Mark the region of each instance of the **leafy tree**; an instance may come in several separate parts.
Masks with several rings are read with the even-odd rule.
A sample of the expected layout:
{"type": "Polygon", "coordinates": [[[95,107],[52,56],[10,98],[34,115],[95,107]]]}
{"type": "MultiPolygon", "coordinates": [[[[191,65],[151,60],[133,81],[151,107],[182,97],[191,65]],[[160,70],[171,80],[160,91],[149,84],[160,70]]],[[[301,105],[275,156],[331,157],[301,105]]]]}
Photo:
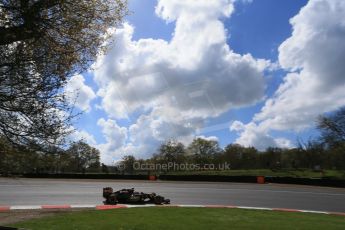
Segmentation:
{"type": "Polygon", "coordinates": [[[96,169],[99,169],[100,165],[100,153],[97,149],[90,146],[86,143],[82,141],[77,142],[73,143],[67,151],[67,153],[71,155],[72,161],[71,159],[71,164],[73,167],[73,171],[82,172],[84,173],[86,170],[93,171],[96,169]]]}
{"type": "Polygon", "coordinates": [[[131,155],[127,155],[123,157],[120,163],[122,167],[121,169],[127,172],[128,172],[132,173],[134,170],[134,164],[136,161],[135,157],[131,155]]]}
{"type": "Polygon", "coordinates": [[[225,147],[224,152],[223,160],[228,162],[231,164],[231,168],[236,169],[240,168],[241,167],[242,149],[245,148],[238,144],[230,144],[225,147]]]}
{"type": "Polygon", "coordinates": [[[238,144],[230,144],[224,148],[224,161],[226,161],[230,164],[232,169],[244,169],[253,168],[257,167],[258,162],[257,161],[258,155],[258,151],[253,147],[244,147],[238,144]]]}
{"type": "Polygon", "coordinates": [[[14,159],[16,158],[16,154],[15,150],[8,142],[5,138],[0,136],[0,174],[7,174],[11,172],[16,168],[18,167],[18,162],[14,159]]]}
{"type": "Polygon", "coordinates": [[[0,5],[0,134],[4,135],[7,139],[16,144],[26,144],[33,141],[40,144],[56,144],[68,131],[69,124],[73,116],[73,111],[66,101],[65,95],[60,90],[65,84],[67,79],[74,74],[84,71],[95,59],[98,54],[103,52],[109,43],[110,28],[117,27],[127,13],[126,0],[1,0],[0,5]]]}
{"type": "Polygon", "coordinates": [[[192,141],[192,142],[188,147],[187,149],[188,153],[192,155],[195,160],[195,162],[201,164],[212,163],[213,159],[214,159],[216,154],[217,154],[222,151],[221,150],[217,141],[212,140],[208,140],[201,138],[197,138],[192,141]]]}
{"type": "Polygon", "coordinates": [[[326,152],[329,158],[329,163],[328,168],[333,169],[341,170],[345,170],[345,144],[344,142],[340,144],[339,144],[331,149],[327,149],[326,152]]]}
{"type": "Polygon", "coordinates": [[[327,116],[320,116],[318,120],[318,127],[321,132],[323,141],[332,147],[333,146],[340,145],[345,142],[345,107],[344,107],[332,114],[327,116]]]}
{"type": "Polygon", "coordinates": [[[283,152],[281,160],[282,162],[282,167],[285,168],[291,168],[295,169],[303,167],[302,164],[302,160],[304,153],[303,149],[299,148],[293,148],[291,149],[284,149],[283,152]]]}
{"type": "Polygon", "coordinates": [[[75,163],[74,165],[72,164],[76,162],[74,160],[74,157],[67,151],[63,151],[57,156],[58,172],[61,173],[66,173],[73,172],[75,169],[76,171],[75,163]]]}
{"type": "Polygon", "coordinates": [[[109,169],[108,166],[102,163],[101,166],[101,172],[104,173],[108,174],[109,173],[109,169]]]}
{"type": "Polygon", "coordinates": [[[320,116],[318,120],[318,127],[321,132],[321,141],[325,146],[324,148],[325,150],[323,154],[322,153],[323,159],[320,160],[324,163],[322,164],[328,163],[328,167],[336,169],[345,169],[345,107],[344,107],[328,115],[320,116]],[[323,156],[326,155],[327,159],[323,156]]]}
{"type": "Polygon", "coordinates": [[[318,166],[323,166],[328,163],[327,162],[327,154],[325,151],[324,143],[323,143],[318,140],[310,140],[303,144],[299,142],[299,149],[300,149],[302,153],[300,157],[300,160],[302,157],[302,163],[303,167],[305,167],[313,169],[318,166]]]}
{"type": "Polygon", "coordinates": [[[159,153],[157,157],[159,161],[160,161],[163,163],[167,163],[171,162],[178,163],[182,163],[185,159],[185,148],[183,144],[174,140],[169,140],[161,145],[159,149],[159,153]]]}
{"type": "Polygon", "coordinates": [[[280,169],[281,167],[281,163],[283,151],[283,149],[278,147],[270,147],[266,149],[266,150],[261,156],[263,160],[265,167],[265,168],[274,169],[280,169]]]}

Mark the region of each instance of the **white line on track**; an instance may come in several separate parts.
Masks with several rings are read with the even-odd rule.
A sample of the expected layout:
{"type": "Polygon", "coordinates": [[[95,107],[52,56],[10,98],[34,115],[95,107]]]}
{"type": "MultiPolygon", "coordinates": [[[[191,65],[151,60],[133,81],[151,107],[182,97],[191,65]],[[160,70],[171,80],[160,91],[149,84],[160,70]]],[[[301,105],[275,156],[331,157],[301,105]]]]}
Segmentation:
{"type": "Polygon", "coordinates": [[[26,206],[22,205],[21,206],[17,205],[19,206],[12,206],[11,205],[10,210],[30,210],[37,209],[41,209],[41,206],[39,205],[26,206]]]}
{"type": "Polygon", "coordinates": [[[72,209],[73,208],[94,208],[97,206],[95,205],[90,205],[87,204],[83,205],[70,205],[72,209]]]}

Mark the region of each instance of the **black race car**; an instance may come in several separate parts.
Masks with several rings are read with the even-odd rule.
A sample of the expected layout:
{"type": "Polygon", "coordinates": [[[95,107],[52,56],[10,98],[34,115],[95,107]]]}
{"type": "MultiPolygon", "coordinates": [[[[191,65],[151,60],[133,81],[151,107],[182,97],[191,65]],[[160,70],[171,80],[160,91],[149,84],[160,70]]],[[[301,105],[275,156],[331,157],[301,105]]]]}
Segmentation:
{"type": "Polygon", "coordinates": [[[116,205],[117,203],[134,204],[170,204],[170,200],[158,195],[155,194],[157,193],[149,193],[137,192],[133,189],[135,188],[127,189],[122,189],[115,192],[112,191],[114,190],[110,187],[107,187],[103,188],[103,196],[105,199],[104,204],[109,205],[116,205]]]}

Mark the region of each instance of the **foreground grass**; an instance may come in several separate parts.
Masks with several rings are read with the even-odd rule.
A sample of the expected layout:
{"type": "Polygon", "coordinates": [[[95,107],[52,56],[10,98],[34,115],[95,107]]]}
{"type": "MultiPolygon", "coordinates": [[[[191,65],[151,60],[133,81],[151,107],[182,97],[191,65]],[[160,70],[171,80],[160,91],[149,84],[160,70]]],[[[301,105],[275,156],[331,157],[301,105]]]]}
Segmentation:
{"type": "Polygon", "coordinates": [[[314,178],[331,177],[335,179],[345,179],[345,171],[333,170],[326,170],[322,173],[313,171],[308,169],[302,170],[297,170],[283,169],[279,170],[261,169],[250,169],[246,170],[227,170],[219,171],[215,170],[203,171],[182,171],[170,172],[166,174],[173,175],[212,175],[235,176],[272,176],[285,177],[308,178],[314,178]]]}
{"type": "Polygon", "coordinates": [[[81,212],[60,214],[52,217],[47,217],[18,223],[12,226],[35,230],[44,229],[62,229],[66,230],[73,229],[97,229],[101,230],[118,229],[165,229],[163,230],[176,229],[180,230],[187,229],[310,229],[314,230],[321,229],[345,229],[345,218],[341,216],[326,215],[322,214],[298,213],[264,211],[222,208],[185,208],[163,207],[154,207],[150,208],[140,208],[120,209],[101,211],[85,211],[81,212]]]}

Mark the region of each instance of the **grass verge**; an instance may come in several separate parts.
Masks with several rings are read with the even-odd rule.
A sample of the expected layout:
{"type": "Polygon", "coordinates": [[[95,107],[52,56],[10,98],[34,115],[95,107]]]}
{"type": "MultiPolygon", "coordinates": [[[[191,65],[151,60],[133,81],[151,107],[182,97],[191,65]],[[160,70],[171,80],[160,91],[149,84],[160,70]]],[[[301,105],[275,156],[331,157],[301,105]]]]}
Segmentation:
{"type": "Polygon", "coordinates": [[[153,207],[151,208],[140,208],[120,209],[100,211],[87,211],[66,213],[17,223],[11,226],[34,230],[47,229],[81,230],[96,229],[102,230],[117,229],[129,229],[133,230],[138,229],[162,229],[166,230],[175,229],[181,230],[188,229],[286,229],[310,229],[314,230],[321,229],[345,229],[345,218],[341,216],[307,213],[295,213],[271,211],[252,210],[221,208],[186,208],[164,207],[153,207]]]}

